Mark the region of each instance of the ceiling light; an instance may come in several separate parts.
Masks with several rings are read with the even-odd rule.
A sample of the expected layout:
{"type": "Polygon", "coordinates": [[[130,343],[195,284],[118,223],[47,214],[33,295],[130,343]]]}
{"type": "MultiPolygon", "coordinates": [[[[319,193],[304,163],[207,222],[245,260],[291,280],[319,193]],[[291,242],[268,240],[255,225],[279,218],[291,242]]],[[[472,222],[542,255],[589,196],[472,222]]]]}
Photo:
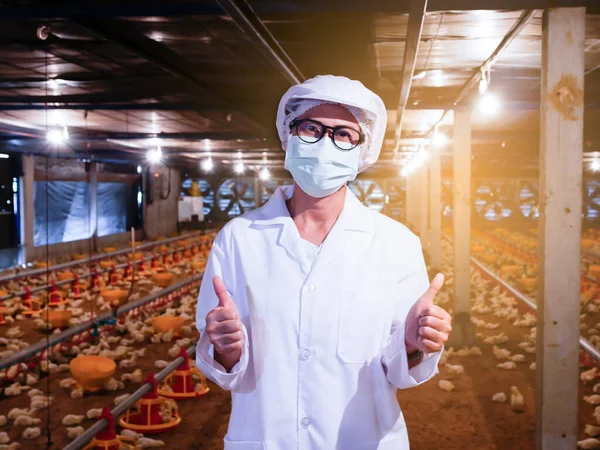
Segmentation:
{"type": "Polygon", "coordinates": [[[409,174],[409,170],[406,166],[401,169],[400,174],[403,177],[407,177],[409,174]]]}
{"type": "Polygon", "coordinates": [[[478,108],[481,113],[485,115],[494,115],[498,113],[501,108],[501,103],[499,99],[495,94],[487,93],[480,97],[478,108]]]}
{"type": "Polygon", "coordinates": [[[269,170],[266,168],[262,168],[259,173],[259,179],[263,181],[269,180],[271,175],[269,170]]]}
{"type": "Polygon", "coordinates": [[[436,129],[431,140],[431,144],[435,147],[440,148],[446,146],[449,141],[449,140],[446,134],[437,131],[437,129],[436,129]]]}
{"type": "Polygon", "coordinates": [[[142,172],[142,168],[139,164],[136,169],[138,174],[140,174],[142,172]]]}
{"type": "Polygon", "coordinates": [[[9,155],[8,154],[0,153],[0,159],[8,159],[9,157],[9,155]]]}
{"type": "Polygon", "coordinates": [[[413,75],[412,79],[415,80],[422,79],[426,76],[427,72],[424,70],[420,72],[414,75],[413,75]]]}
{"type": "Polygon", "coordinates": [[[213,162],[212,157],[209,156],[208,158],[202,161],[201,165],[202,169],[206,172],[208,172],[212,171],[214,167],[214,163],[213,162]]]}
{"type": "Polygon", "coordinates": [[[596,172],[600,170],[600,160],[596,159],[594,159],[591,163],[591,170],[596,172]]]}
{"type": "Polygon", "coordinates": [[[69,137],[68,131],[66,125],[62,130],[59,128],[55,128],[48,131],[46,135],[46,138],[51,144],[58,145],[68,141],[69,137]]]}
{"type": "Polygon", "coordinates": [[[161,161],[162,157],[162,151],[161,147],[157,147],[156,149],[147,151],[147,158],[150,163],[157,163],[161,161]]]}
{"type": "Polygon", "coordinates": [[[234,166],[234,172],[237,174],[243,174],[245,170],[243,162],[239,161],[240,162],[236,162],[234,166]]]}

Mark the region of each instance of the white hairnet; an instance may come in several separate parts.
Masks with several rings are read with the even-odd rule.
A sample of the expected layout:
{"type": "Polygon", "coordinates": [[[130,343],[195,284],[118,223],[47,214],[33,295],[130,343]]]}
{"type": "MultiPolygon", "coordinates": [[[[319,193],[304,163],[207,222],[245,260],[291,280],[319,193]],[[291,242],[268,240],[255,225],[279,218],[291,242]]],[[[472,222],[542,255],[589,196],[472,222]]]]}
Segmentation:
{"type": "Polygon", "coordinates": [[[359,164],[359,172],[364,170],[376,162],[382,147],[387,121],[387,114],[385,106],[381,98],[376,94],[365,87],[361,82],[344,77],[329,75],[320,75],[293,86],[283,95],[278,107],[276,124],[283,150],[287,150],[287,142],[290,130],[289,123],[309,110],[323,103],[336,103],[345,107],[353,114],[366,136],[365,142],[361,146],[361,160],[359,164]]]}

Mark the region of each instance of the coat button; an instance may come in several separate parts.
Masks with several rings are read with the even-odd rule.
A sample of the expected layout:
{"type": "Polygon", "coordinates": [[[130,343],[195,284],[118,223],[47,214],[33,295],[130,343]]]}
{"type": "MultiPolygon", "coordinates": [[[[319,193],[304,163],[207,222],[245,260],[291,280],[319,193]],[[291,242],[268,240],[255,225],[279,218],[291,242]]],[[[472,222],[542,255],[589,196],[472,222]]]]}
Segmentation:
{"type": "Polygon", "coordinates": [[[310,422],[311,422],[309,418],[306,417],[301,420],[301,425],[303,428],[307,428],[310,424],[310,422]]]}
{"type": "Polygon", "coordinates": [[[310,283],[306,285],[306,291],[310,293],[314,292],[316,288],[314,284],[310,283]]]}
{"type": "Polygon", "coordinates": [[[308,349],[304,349],[301,353],[300,357],[301,357],[302,360],[306,360],[310,358],[312,355],[312,351],[308,349]]]}

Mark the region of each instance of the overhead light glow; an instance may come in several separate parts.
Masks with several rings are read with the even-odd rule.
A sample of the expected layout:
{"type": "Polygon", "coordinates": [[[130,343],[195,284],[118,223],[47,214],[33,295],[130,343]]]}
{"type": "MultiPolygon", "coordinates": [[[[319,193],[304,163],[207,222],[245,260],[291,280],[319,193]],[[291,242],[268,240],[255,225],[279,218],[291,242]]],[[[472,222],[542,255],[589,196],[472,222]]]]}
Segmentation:
{"type": "Polygon", "coordinates": [[[136,169],[138,174],[140,174],[142,172],[142,168],[139,164],[136,169]]]}
{"type": "Polygon", "coordinates": [[[271,174],[269,170],[266,168],[262,168],[259,173],[259,179],[263,181],[270,179],[271,174]]]}
{"type": "Polygon", "coordinates": [[[209,156],[208,158],[202,161],[201,165],[202,169],[206,172],[208,172],[212,171],[214,167],[214,163],[213,162],[212,157],[209,156]]]}
{"type": "Polygon", "coordinates": [[[427,72],[424,70],[420,72],[414,75],[413,75],[412,79],[415,80],[422,79],[426,76],[427,72]]]}
{"type": "Polygon", "coordinates": [[[243,162],[239,161],[240,162],[236,162],[234,166],[234,172],[237,174],[243,174],[245,170],[245,168],[243,162]]]}
{"type": "Polygon", "coordinates": [[[407,177],[409,173],[408,167],[406,166],[401,169],[400,174],[403,177],[407,177]]]}
{"type": "Polygon", "coordinates": [[[434,85],[437,86],[441,86],[447,77],[442,70],[436,69],[437,70],[433,70],[429,71],[428,76],[432,78],[431,79],[434,85]]]}
{"type": "Polygon", "coordinates": [[[156,149],[147,151],[147,158],[150,163],[157,163],[161,161],[162,157],[162,152],[161,147],[157,147],[156,149]]]}
{"type": "Polygon", "coordinates": [[[596,172],[600,170],[600,160],[596,159],[594,159],[591,163],[591,170],[596,172]]]}
{"type": "Polygon", "coordinates": [[[46,135],[46,139],[52,144],[57,145],[62,144],[67,141],[68,141],[69,137],[68,131],[66,125],[62,130],[58,128],[55,128],[48,131],[46,135]]]}
{"type": "Polygon", "coordinates": [[[9,155],[8,154],[0,153],[0,159],[8,159],[9,157],[9,155]]]}
{"type": "Polygon", "coordinates": [[[482,114],[490,116],[498,113],[501,108],[501,103],[499,98],[495,95],[490,93],[485,93],[479,100],[479,110],[482,114]]]}
{"type": "Polygon", "coordinates": [[[439,148],[443,147],[447,144],[449,140],[446,134],[439,132],[435,129],[431,142],[433,146],[439,148]]]}

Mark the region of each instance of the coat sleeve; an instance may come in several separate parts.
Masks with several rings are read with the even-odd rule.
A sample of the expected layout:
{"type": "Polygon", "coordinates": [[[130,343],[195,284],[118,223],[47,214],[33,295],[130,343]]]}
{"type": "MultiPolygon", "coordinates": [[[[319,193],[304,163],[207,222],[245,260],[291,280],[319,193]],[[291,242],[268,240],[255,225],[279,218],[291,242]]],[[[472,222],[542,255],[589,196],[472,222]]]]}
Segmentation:
{"type": "Polygon", "coordinates": [[[419,240],[415,237],[406,250],[407,260],[413,268],[408,275],[397,281],[395,292],[396,302],[390,336],[382,352],[381,361],[388,381],[399,389],[405,389],[419,385],[427,381],[439,373],[438,364],[444,348],[437,352],[423,355],[423,358],[419,364],[409,370],[405,341],[405,331],[407,314],[414,303],[425,293],[429,286],[429,282],[427,270],[419,240]]]}
{"type": "Polygon", "coordinates": [[[247,369],[249,357],[249,346],[247,329],[242,321],[242,328],[244,340],[240,361],[233,366],[229,373],[226,369],[214,359],[214,347],[205,331],[206,325],[206,314],[218,305],[218,299],[214,291],[212,282],[213,276],[220,276],[223,280],[236,305],[240,311],[240,306],[236,300],[236,273],[233,265],[234,257],[228,249],[222,232],[215,238],[204,273],[197,304],[196,315],[196,325],[200,335],[196,350],[196,364],[199,370],[208,378],[225,390],[232,390],[237,388],[241,382],[247,369]]]}

